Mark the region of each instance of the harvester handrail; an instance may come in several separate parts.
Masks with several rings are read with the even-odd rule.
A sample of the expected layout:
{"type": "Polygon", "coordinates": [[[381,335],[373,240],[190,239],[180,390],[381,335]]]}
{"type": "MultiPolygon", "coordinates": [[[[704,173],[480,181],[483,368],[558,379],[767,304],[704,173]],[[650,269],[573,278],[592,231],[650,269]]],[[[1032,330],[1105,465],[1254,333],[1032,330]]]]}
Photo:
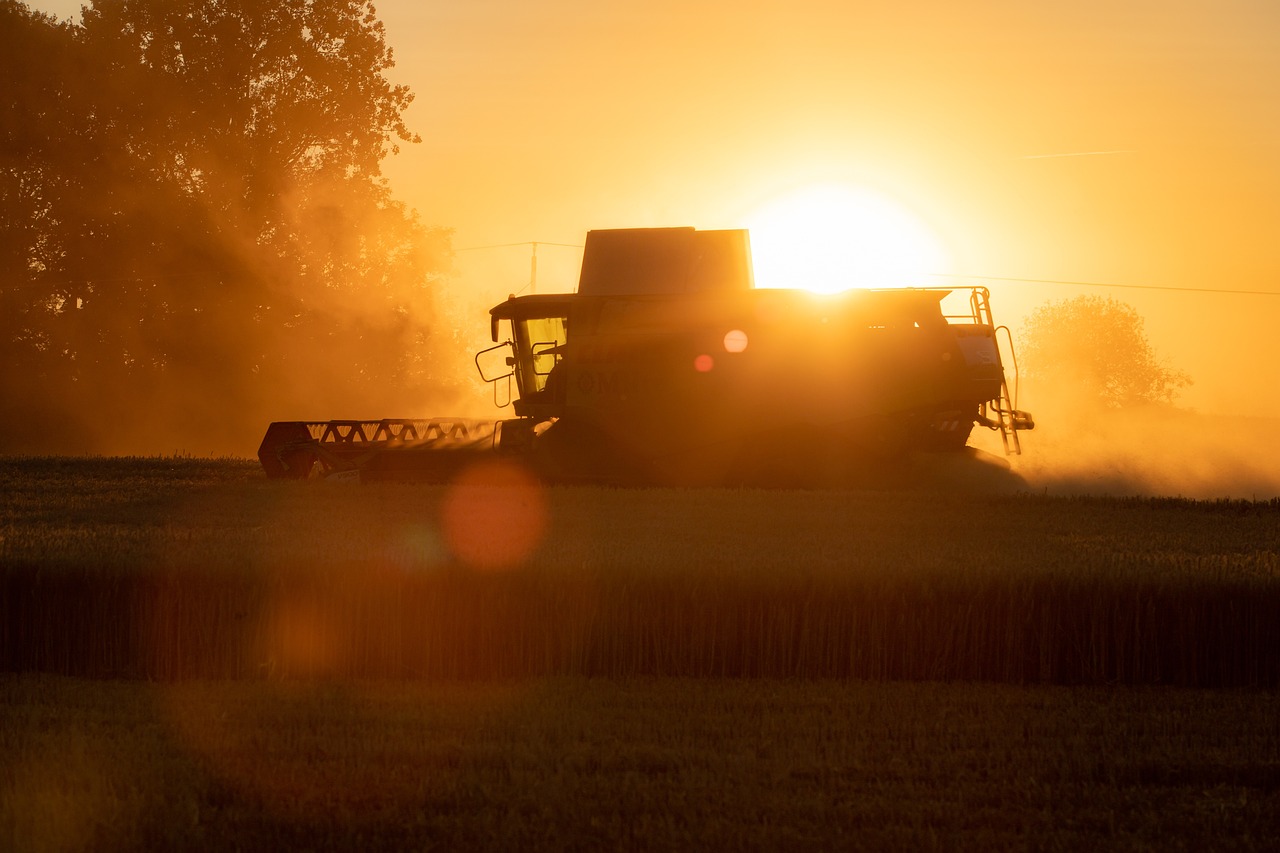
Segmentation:
{"type": "Polygon", "coordinates": [[[1012,334],[1010,328],[1006,325],[997,326],[994,332],[998,333],[1004,331],[1014,375],[1014,388],[1010,400],[1012,409],[1017,410],[1020,376],[1012,334]]]}
{"type": "Polygon", "coordinates": [[[942,287],[920,288],[927,291],[940,291],[948,293],[965,289],[970,290],[969,307],[968,312],[943,312],[944,319],[950,324],[954,325],[964,323],[993,327],[989,291],[986,287],[974,285],[957,288],[953,287],[942,287]]]}

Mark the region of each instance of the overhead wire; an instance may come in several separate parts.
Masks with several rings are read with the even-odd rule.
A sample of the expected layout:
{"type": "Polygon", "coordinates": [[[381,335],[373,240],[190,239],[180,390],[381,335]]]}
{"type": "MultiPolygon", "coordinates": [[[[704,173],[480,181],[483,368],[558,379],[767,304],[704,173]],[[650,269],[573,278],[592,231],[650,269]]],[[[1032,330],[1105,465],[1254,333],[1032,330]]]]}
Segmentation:
{"type": "Polygon", "coordinates": [[[454,251],[473,251],[477,250],[527,246],[554,246],[580,249],[585,248],[580,244],[571,244],[542,241],[524,241],[522,242],[486,245],[462,247],[454,251]]]}
{"type": "Polygon", "coordinates": [[[511,294],[513,296],[521,294],[526,290],[532,291],[536,289],[537,273],[537,251],[539,246],[567,247],[568,248],[583,249],[584,245],[560,243],[547,241],[522,241],[522,242],[463,247],[454,251],[472,251],[484,249],[492,249],[527,246],[531,247],[531,262],[530,280],[525,286],[511,294]]]}
{"type": "MultiPolygon", "coordinates": [[[[1280,296],[1280,291],[1200,287],[1182,287],[1167,285],[1019,277],[1006,277],[959,273],[929,273],[929,277],[997,282],[1109,288],[1223,295],[1280,296]]],[[[79,277],[75,278],[43,279],[34,278],[23,281],[8,281],[0,284],[0,292],[41,287],[45,288],[81,284],[107,284],[128,282],[150,283],[205,276],[207,272],[190,272],[97,278],[79,277]]],[[[527,246],[549,246],[582,249],[583,245],[543,241],[525,241],[513,243],[495,244],[461,247],[455,252],[527,246]]]]}
{"type": "Polygon", "coordinates": [[[1200,287],[1178,287],[1166,285],[1132,284],[1069,280],[1041,279],[960,274],[931,273],[931,277],[968,279],[983,281],[1097,287],[1195,293],[1206,293],[1224,295],[1280,296],[1280,291],[1227,289],[1200,287]]]}

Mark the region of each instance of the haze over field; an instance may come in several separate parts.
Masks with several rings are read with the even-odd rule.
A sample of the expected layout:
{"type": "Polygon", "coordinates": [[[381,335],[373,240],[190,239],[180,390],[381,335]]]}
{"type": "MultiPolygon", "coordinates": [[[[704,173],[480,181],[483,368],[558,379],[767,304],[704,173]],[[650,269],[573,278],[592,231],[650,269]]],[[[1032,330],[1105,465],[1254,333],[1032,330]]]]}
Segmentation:
{"type": "MultiPolygon", "coordinates": [[[[577,243],[588,228],[645,225],[741,226],[771,200],[815,184],[845,184],[886,194],[925,223],[943,245],[950,263],[932,272],[1210,289],[1280,291],[1280,168],[1280,116],[1272,106],[1280,71],[1280,10],[1267,2],[1114,4],[1091,0],[1066,6],[997,2],[976,13],[967,3],[647,4],[622,8],[578,1],[532,7],[496,2],[451,5],[380,4],[402,77],[419,95],[408,116],[426,140],[387,164],[393,183],[429,220],[456,227],[458,247],[536,240],[577,243]]],[[[1103,291],[1132,302],[1146,319],[1153,345],[1196,379],[1183,401],[1202,409],[1280,416],[1280,369],[1271,324],[1280,314],[1280,297],[1127,290],[1103,291]]],[[[528,282],[528,252],[518,248],[461,255],[458,270],[498,299],[528,282]],[[508,272],[491,273],[505,251],[508,272]]],[[[1011,322],[1038,304],[1094,289],[990,281],[999,318],[1011,322]]],[[[569,249],[542,249],[538,269],[547,286],[572,286],[577,259],[569,249]]]]}
{"type": "MultiPolygon", "coordinates": [[[[389,76],[417,93],[406,122],[424,138],[383,164],[395,193],[431,223],[455,229],[451,300],[467,341],[483,341],[487,306],[530,285],[532,243],[537,241],[537,290],[569,290],[575,283],[583,234],[593,228],[643,226],[751,227],[757,249],[832,218],[845,220],[853,254],[805,264],[806,277],[849,272],[852,285],[987,283],[998,320],[1013,326],[1044,302],[1097,292],[1133,304],[1157,353],[1194,380],[1177,402],[1217,421],[1195,446],[1226,453],[1241,443],[1228,427],[1240,418],[1280,418],[1280,354],[1273,328],[1280,313],[1280,116],[1273,104],[1280,73],[1280,8],[1264,0],[1066,4],[906,2],[889,6],[827,2],[728,4],[605,4],[575,0],[530,5],[487,0],[458,4],[384,0],[376,5],[398,63],[389,76]]],[[[758,257],[759,285],[784,283],[785,270],[758,257]]],[[[1248,448],[1241,463],[1274,467],[1276,453],[1248,448]]],[[[32,3],[63,18],[78,15],[78,3],[32,3]]]]}

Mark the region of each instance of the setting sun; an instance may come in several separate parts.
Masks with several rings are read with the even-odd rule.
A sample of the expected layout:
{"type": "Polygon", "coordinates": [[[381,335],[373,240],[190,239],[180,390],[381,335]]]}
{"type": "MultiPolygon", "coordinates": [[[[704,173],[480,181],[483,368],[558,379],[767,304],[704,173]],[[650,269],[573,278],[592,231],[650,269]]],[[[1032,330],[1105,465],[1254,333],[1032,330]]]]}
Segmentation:
{"type": "Polygon", "coordinates": [[[876,192],[837,185],[818,185],[793,192],[768,202],[748,218],[756,286],[800,288],[823,292],[835,292],[852,287],[920,286],[929,283],[926,278],[930,273],[946,272],[947,254],[939,238],[917,217],[895,201],[876,192]]]}

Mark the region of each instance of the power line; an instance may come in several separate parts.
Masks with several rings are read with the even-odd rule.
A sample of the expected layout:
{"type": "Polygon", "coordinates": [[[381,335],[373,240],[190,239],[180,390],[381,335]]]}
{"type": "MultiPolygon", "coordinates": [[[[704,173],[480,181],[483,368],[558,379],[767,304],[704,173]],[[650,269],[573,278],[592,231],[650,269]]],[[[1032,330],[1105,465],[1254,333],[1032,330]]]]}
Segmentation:
{"type": "MultiPolygon", "coordinates": [[[[930,277],[1002,282],[1110,288],[1227,295],[1280,296],[1280,291],[1229,289],[1107,282],[990,276],[969,274],[930,273],[930,277]]],[[[143,274],[138,276],[86,277],[50,279],[35,278],[18,281],[10,281],[0,284],[0,291],[12,291],[33,288],[53,288],[69,285],[106,285],[122,283],[149,284],[208,276],[207,272],[143,274]]],[[[535,241],[525,241],[518,243],[498,244],[460,248],[455,251],[467,251],[524,246],[531,246],[536,257],[536,246],[550,246],[582,249],[582,245],[535,241]]]]}
{"type": "Polygon", "coordinates": [[[1163,285],[1149,285],[1083,281],[1001,277],[976,275],[932,273],[932,277],[972,279],[983,281],[990,281],[1081,286],[1197,293],[1204,293],[1230,295],[1280,296],[1280,291],[1223,289],[1213,288],[1178,287],[1163,285]]]}
{"type": "Polygon", "coordinates": [[[537,280],[537,251],[539,246],[565,247],[579,249],[585,248],[576,244],[569,244],[541,241],[522,241],[524,242],[467,247],[461,248],[455,251],[472,251],[482,249],[490,249],[527,246],[531,246],[530,277],[528,284],[512,295],[518,295],[527,289],[532,293],[536,292],[537,280]]]}
{"type": "Polygon", "coordinates": [[[580,244],[570,244],[542,241],[522,241],[524,242],[462,247],[454,251],[468,251],[525,246],[551,246],[581,249],[584,247],[580,244]]]}
{"type": "Polygon", "coordinates": [[[1137,153],[1136,150],[1128,149],[1115,149],[1113,150],[1102,150],[1025,155],[1020,158],[1025,160],[1040,159],[1048,159],[1126,154],[1137,153]]]}

